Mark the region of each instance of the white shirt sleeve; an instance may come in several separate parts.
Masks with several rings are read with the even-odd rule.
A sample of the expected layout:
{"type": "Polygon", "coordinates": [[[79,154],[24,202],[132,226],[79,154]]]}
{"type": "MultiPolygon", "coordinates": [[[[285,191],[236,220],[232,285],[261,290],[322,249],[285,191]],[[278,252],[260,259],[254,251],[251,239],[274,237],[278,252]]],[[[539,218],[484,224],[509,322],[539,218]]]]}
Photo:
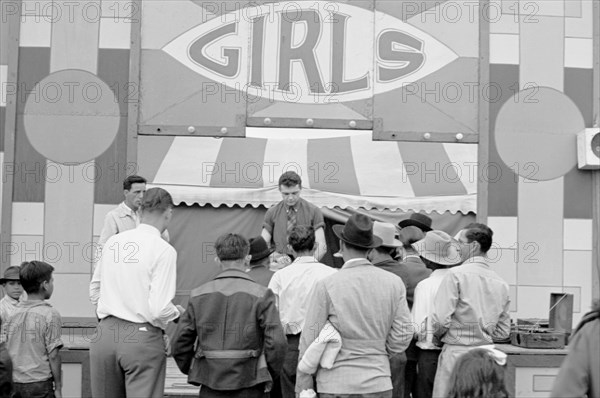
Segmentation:
{"type": "Polygon", "coordinates": [[[149,310],[154,324],[158,324],[164,327],[170,321],[174,320],[180,315],[179,311],[172,302],[176,291],[176,267],[177,255],[175,249],[170,246],[158,257],[151,276],[149,296],[149,310]]]}
{"type": "Polygon", "coordinates": [[[426,338],[426,333],[427,327],[426,323],[428,316],[428,309],[427,302],[428,298],[426,297],[423,284],[419,283],[416,287],[414,293],[414,298],[413,305],[411,313],[413,323],[418,341],[424,341],[426,338]]]}
{"type": "Polygon", "coordinates": [[[100,296],[100,287],[102,262],[101,258],[96,265],[94,271],[90,284],[89,289],[89,295],[91,303],[97,307],[100,296]]]}

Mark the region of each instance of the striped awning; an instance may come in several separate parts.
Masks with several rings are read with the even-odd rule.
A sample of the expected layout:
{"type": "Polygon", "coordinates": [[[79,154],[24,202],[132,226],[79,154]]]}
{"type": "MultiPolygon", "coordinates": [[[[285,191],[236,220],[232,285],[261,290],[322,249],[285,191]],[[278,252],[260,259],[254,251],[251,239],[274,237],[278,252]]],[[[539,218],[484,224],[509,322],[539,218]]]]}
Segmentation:
{"type": "Polygon", "coordinates": [[[371,132],[356,131],[294,129],[248,129],[244,138],[170,137],[151,137],[141,136],[138,157],[143,172],[152,177],[149,185],[162,187],[170,191],[177,203],[193,204],[270,206],[281,200],[277,185],[279,176],[285,171],[294,170],[302,176],[303,184],[302,196],[319,207],[328,207],[403,210],[403,211],[476,212],[477,145],[463,144],[398,142],[373,142],[371,132]],[[161,150],[155,147],[160,143],[169,147],[161,150]]]}

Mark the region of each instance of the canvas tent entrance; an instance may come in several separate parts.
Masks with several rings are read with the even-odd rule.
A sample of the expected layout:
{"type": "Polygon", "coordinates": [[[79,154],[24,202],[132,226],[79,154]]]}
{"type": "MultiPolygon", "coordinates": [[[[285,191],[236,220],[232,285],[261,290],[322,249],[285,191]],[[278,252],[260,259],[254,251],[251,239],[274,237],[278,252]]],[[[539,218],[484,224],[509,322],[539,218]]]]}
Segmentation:
{"type": "Polygon", "coordinates": [[[303,197],[320,207],[437,212],[468,213],[476,210],[477,162],[477,145],[438,143],[382,142],[372,141],[371,132],[357,131],[291,129],[248,129],[246,138],[166,137],[139,137],[140,172],[148,176],[151,185],[164,187],[171,192],[176,203],[237,206],[269,207],[281,200],[276,183],[283,171],[294,170],[303,178],[303,197]]]}
{"type": "MultiPolygon", "coordinates": [[[[287,129],[247,129],[247,138],[231,138],[139,136],[139,173],[149,179],[149,186],[159,186],[169,190],[178,206],[170,230],[173,244],[178,251],[178,296],[185,298],[190,290],[209,279],[218,272],[213,244],[218,236],[227,232],[237,232],[249,237],[260,235],[265,210],[282,199],[276,186],[280,174],[287,170],[296,170],[303,178],[302,196],[323,209],[328,226],[326,232],[329,248],[334,249],[337,244],[329,226],[344,221],[352,211],[368,212],[373,218],[395,223],[409,212],[417,211],[431,214],[435,226],[451,232],[468,221],[472,221],[476,206],[476,145],[431,143],[373,142],[370,132],[287,129]]],[[[333,258],[329,257],[325,260],[333,264],[333,258]]]]}

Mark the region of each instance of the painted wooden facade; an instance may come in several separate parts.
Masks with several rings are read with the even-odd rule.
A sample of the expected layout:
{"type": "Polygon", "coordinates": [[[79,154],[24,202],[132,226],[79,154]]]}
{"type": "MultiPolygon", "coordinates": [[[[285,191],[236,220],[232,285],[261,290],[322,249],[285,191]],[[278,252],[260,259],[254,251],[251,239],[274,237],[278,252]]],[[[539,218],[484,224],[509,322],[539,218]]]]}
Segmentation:
{"type": "Polygon", "coordinates": [[[122,200],[121,180],[137,171],[155,185],[173,190],[178,203],[270,204],[276,199],[276,177],[265,178],[265,162],[283,163],[292,154],[310,177],[310,164],[335,159],[341,177],[333,186],[308,178],[317,205],[330,206],[337,200],[358,208],[362,196],[374,196],[366,207],[432,211],[444,211],[444,194],[454,199],[451,211],[474,211],[495,230],[494,267],[511,286],[513,318],[546,317],[550,291],[574,293],[575,323],[598,296],[600,171],[577,170],[575,135],[584,129],[598,127],[599,101],[599,5],[589,0],[517,1],[513,0],[417,2],[405,1],[307,2],[109,1],[45,1],[17,0],[2,2],[0,69],[2,95],[0,99],[2,167],[2,268],[38,257],[56,265],[54,304],[66,318],[93,318],[87,292],[92,268],[92,249],[107,211],[122,200]],[[203,160],[235,171],[236,162],[259,164],[261,178],[202,180],[203,168],[193,166],[203,160]],[[251,198],[244,202],[226,201],[227,188],[238,188],[251,198]],[[278,140],[279,130],[259,131],[252,128],[300,128],[278,140]],[[280,81],[298,82],[297,93],[280,81]],[[235,58],[238,62],[235,71],[225,68],[235,58]],[[244,82],[255,91],[235,90],[244,82]],[[308,79],[319,75],[323,88],[308,79]],[[219,198],[201,201],[220,190],[219,198]],[[278,69],[284,57],[290,68],[278,69]],[[417,169],[406,170],[406,164],[417,164],[417,169]],[[419,161],[435,158],[432,166],[419,161]],[[437,198],[434,206],[423,198],[437,198]],[[373,147],[371,156],[360,151],[373,147]],[[370,143],[370,131],[378,142],[370,143]]]}

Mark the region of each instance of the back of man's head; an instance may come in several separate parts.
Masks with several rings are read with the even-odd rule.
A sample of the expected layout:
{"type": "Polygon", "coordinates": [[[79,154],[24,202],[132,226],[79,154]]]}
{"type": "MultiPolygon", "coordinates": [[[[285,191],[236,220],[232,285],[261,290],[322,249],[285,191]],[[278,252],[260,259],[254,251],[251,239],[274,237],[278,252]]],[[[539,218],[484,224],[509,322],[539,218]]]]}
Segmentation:
{"type": "Polygon", "coordinates": [[[165,190],[161,188],[151,188],[145,192],[142,203],[140,207],[142,212],[153,213],[162,213],[169,208],[175,207],[171,195],[165,190]]]}
{"type": "Polygon", "coordinates": [[[230,261],[239,261],[244,260],[249,253],[249,243],[247,239],[240,235],[231,233],[229,233],[219,237],[215,243],[215,248],[217,256],[221,262],[230,261]]]}
{"type": "Polygon", "coordinates": [[[289,187],[293,187],[297,185],[301,188],[302,184],[301,178],[296,172],[292,171],[287,171],[280,176],[278,184],[279,187],[283,185],[284,186],[289,187]]]}
{"type": "Polygon", "coordinates": [[[288,242],[292,248],[296,253],[303,253],[310,252],[314,249],[315,241],[315,232],[312,226],[303,225],[299,225],[294,227],[290,232],[288,239],[288,242]]]}
{"type": "Polygon", "coordinates": [[[480,249],[482,253],[487,253],[490,248],[492,244],[493,231],[487,225],[480,223],[469,223],[464,229],[464,235],[467,239],[469,243],[475,241],[479,243],[480,249]]]}
{"type": "Polygon", "coordinates": [[[136,183],[141,183],[146,184],[147,182],[148,181],[144,178],[135,174],[124,179],[123,184],[123,189],[126,190],[131,190],[132,185],[136,183]]]}

